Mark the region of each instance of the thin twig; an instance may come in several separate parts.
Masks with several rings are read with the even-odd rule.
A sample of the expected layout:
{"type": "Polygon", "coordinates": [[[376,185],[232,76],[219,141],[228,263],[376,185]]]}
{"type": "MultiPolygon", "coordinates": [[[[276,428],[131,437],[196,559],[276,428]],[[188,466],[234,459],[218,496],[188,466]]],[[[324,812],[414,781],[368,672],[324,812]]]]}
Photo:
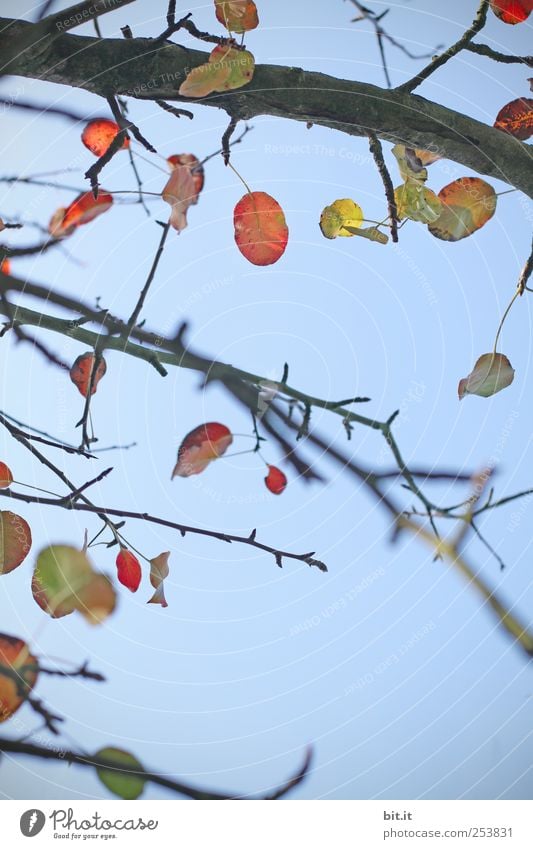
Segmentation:
{"type": "Polygon", "coordinates": [[[481,31],[485,25],[489,6],[489,0],[481,0],[480,4],[475,17],[471,25],[463,34],[460,39],[444,51],[440,56],[434,57],[432,61],[415,76],[401,85],[397,87],[397,91],[410,93],[416,88],[433,73],[461,51],[467,47],[477,33],[481,31]]]}
{"type": "Polygon", "coordinates": [[[391,228],[391,237],[393,242],[398,242],[398,215],[393,183],[385,162],[381,143],[376,134],[368,131],[370,153],[371,152],[383,183],[386,197],[391,228]]]}

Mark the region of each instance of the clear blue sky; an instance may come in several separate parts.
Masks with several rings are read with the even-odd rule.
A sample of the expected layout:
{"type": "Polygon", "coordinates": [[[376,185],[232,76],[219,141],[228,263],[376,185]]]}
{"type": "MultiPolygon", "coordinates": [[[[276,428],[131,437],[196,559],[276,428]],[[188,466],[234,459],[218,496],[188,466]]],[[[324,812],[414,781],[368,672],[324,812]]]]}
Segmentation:
{"type": "MultiPolygon", "coordinates": [[[[121,590],[118,612],[102,627],[93,629],[75,616],[47,624],[28,591],[35,555],[47,543],[81,544],[86,522],[91,534],[99,525],[86,516],[17,505],[32,527],[35,545],[24,566],[0,580],[3,631],[26,638],[41,656],[79,663],[86,659],[109,679],[106,684],[42,679],[36,692],[67,718],[65,731],[89,752],[109,744],[132,750],[149,767],[221,790],[260,793],[295,770],[308,743],[315,745],[314,769],[295,798],[532,798],[531,669],[472,589],[413,539],[391,546],[389,520],[363,488],[325,459],[318,462],[328,484],[305,485],[288,469],[289,487],[279,499],[265,491],[262,465],[250,455],[215,464],[197,479],[169,481],[178,443],[200,421],[220,420],[237,432],[249,431],[249,419],[218,387],[200,391],[198,375],[174,369],[165,380],[146,364],[109,352],[108,371],[92,404],[100,444],[138,443],[128,452],[110,452],[93,464],[66,456],[54,458],[80,484],[110,463],[115,472],[92,492],[96,502],[238,533],[258,527],[258,539],[299,551],[315,550],[330,566],[326,575],[289,561],[282,571],[259,552],[128,522],[127,538],[148,556],[171,549],[167,611],[145,605],[151,591],[147,576],[136,596],[121,590]]],[[[384,418],[400,406],[397,434],[407,461],[476,471],[491,458],[498,459],[497,493],[502,495],[532,485],[530,303],[521,298],[504,329],[501,346],[517,371],[513,386],[491,399],[456,399],[457,382],[492,345],[494,333],[530,247],[533,206],[517,193],[501,196],[495,217],[479,233],[455,245],[435,240],[422,225],[406,225],[397,248],[354,239],[325,241],[317,227],[321,209],[336,198],[353,197],[371,219],[386,214],[381,184],[363,140],[264,116],[234,153],[233,162],[253,188],[270,192],[283,204],[290,229],[289,247],[278,265],[258,269],[245,262],[233,243],[232,211],[244,190],[218,158],[207,165],[205,189],[181,237],[172,232],[144,313],[148,325],[169,332],[188,319],[191,345],[221,359],[276,379],[288,361],[291,384],[328,399],[369,394],[365,413],[384,418]]],[[[150,201],[151,219],[137,206],[119,205],[65,242],[65,249],[13,262],[13,273],[103,305],[127,317],[142,286],[161,233],[153,218],[168,215],[166,203],[150,201]]],[[[366,24],[353,24],[349,2],[258,2],[262,25],[246,39],[258,62],[289,64],[383,85],[383,75],[374,38],[366,24]]],[[[73,442],[83,401],[66,376],[8,336],[1,341],[2,409],[73,442]]],[[[80,187],[92,157],[80,142],[80,125],[7,108],[2,116],[0,173],[29,175],[64,168],[75,170],[56,179],[80,187]]],[[[528,93],[528,70],[463,53],[426,83],[419,93],[491,124],[503,103],[528,93]]],[[[508,563],[505,572],[479,543],[468,542],[468,557],[528,623],[532,618],[530,501],[486,517],[480,527],[508,563]]],[[[476,2],[387,2],[389,31],[418,53],[455,41],[473,17],[476,2]]],[[[131,116],[163,156],[190,151],[202,158],[217,148],[226,123],[225,113],[194,106],[195,121],[177,120],[151,104],[130,101],[131,116]]],[[[90,771],[4,756],[0,768],[0,792],[7,798],[95,798],[107,793],[90,771]]],[[[75,197],[71,191],[0,185],[1,215],[46,225],[52,212],[75,197]]],[[[90,117],[108,113],[96,95],[12,77],[0,84],[1,95],[71,108],[90,117]]],[[[382,469],[391,465],[379,434],[356,428],[348,444],[339,418],[314,412],[312,426],[356,458],[382,469]]],[[[163,27],[166,4],[139,1],[100,20],[104,36],[117,36],[126,22],[137,36],[157,34],[163,27]]],[[[17,479],[54,490],[58,483],[4,434],[1,448],[17,479]]],[[[482,40],[514,54],[531,53],[531,26],[507,27],[491,16],[482,40]]],[[[127,157],[120,153],[106,168],[102,182],[108,190],[135,188],[127,157]]],[[[431,166],[430,185],[436,190],[469,170],[448,161],[431,166]]],[[[393,83],[401,83],[421,65],[388,49],[393,83]]],[[[192,11],[198,28],[216,30],[211,2],[194,7],[179,2],[178,14],[192,11]]],[[[36,718],[26,706],[1,732],[17,736],[36,727],[36,718]]],[[[43,332],[41,337],[71,362],[85,347],[43,332]]],[[[147,191],[160,192],[167,177],[150,164],[138,162],[147,191]]],[[[114,551],[95,547],[93,561],[103,571],[114,573],[114,551]]],[[[32,6],[3,0],[2,13],[32,19],[32,6]]],[[[433,489],[446,504],[467,494],[465,489],[433,489]]],[[[40,235],[29,228],[11,236],[13,243],[28,243],[40,235]]],[[[169,798],[165,790],[146,788],[146,798],[169,798]]],[[[281,460],[275,443],[263,450],[274,463],[281,460]]],[[[387,145],[387,161],[396,177],[395,163],[387,145]]]]}

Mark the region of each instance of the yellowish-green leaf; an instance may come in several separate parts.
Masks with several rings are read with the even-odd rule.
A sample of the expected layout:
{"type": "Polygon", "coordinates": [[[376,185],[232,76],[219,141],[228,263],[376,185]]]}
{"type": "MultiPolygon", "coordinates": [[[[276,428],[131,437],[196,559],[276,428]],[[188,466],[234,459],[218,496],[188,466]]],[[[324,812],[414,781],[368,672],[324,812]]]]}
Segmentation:
{"type": "Polygon", "coordinates": [[[86,554],[71,546],[65,545],[55,545],[44,549],[38,556],[35,569],[34,579],[46,600],[46,609],[51,615],[60,610],[62,616],[75,610],[79,611],[90,624],[98,624],[111,614],[116,604],[116,593],[109,579],[105,575],[95,572],[86,554]]]}
{"type": "Polygon", "coordinates": [[[250,82],[253,76],[255,65],[254,55],[248,51],[225,46],[217,45],[209,56],[208,62],[191,70],[180,87],[179,94],[186,97],[195,98],[204,97],[214,92],[222,92],[240,88],[250,82]]]}
{"type": "Polygon", "coordinates": [[[329,239],[333,239],[339,236],[348,237],[354,235],[349,228],[359,228],[363,220],[363,212],[360,206],[350,199],[337,199],[330,205],[323,209],[320,219],[320,228],[324,236],[329,239]]]}
{"type": "Polygon", "coordinates": [[[145,779],[137,773],[144,772],[143,766],[135,756],[123,750],[113,747],[106,747],[96,753],[95,757],[113,764],[113,768],[98,767],[96,771],[99,779],[115,796],[127,800],[136,800],[142,793],[145,786],[145,779]]]}
{"type": "Polygon", "coordinates": [[[389,237],[375,226],[364,228],[358,228],[346,226],[346,230],[352,235],[359,236],[381,244],[387,244],[389,240],[389,237]]]}
{"type": "Polygon", "coordinates": [[[427,224],[435,222],[439,217],[442,211],[442,205],[437,195],[430,189],[426,187],[421,183],[409,179],[403,184],[397,187],[394,193],[396,202],[398,218],[401,220],[406,218],[427,224]]]}

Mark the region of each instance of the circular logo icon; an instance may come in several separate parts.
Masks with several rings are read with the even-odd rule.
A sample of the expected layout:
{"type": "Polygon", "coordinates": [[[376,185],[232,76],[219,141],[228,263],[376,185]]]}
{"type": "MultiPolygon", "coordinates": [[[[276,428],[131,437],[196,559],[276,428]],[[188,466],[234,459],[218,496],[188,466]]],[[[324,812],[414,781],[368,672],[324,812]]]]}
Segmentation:
{"type": "Polygon", "coordinates": [[[27,837],[32,837],[38,835],[42,830],[45,824],[46,820],[45,814],[41,810],[35,809],[30,809],[23,813],[20,819],[20,829],[23,835],[27,837]]]}

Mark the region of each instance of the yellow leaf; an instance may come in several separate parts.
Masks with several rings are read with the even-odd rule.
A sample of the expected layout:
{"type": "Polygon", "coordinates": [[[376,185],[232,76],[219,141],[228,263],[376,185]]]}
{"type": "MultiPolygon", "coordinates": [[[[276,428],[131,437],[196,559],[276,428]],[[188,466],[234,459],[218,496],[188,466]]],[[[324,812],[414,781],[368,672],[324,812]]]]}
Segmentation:
{"type": "Polygon", "coordinates": [[[348,237],[354,235],[348,228],[359,228],[363,220],[363,212],[360,206],[350,199],[339,199],[323,209],[320,219],[320,228],[324,236],[329,239],[333,239],[339,236],[348,237]]]}

